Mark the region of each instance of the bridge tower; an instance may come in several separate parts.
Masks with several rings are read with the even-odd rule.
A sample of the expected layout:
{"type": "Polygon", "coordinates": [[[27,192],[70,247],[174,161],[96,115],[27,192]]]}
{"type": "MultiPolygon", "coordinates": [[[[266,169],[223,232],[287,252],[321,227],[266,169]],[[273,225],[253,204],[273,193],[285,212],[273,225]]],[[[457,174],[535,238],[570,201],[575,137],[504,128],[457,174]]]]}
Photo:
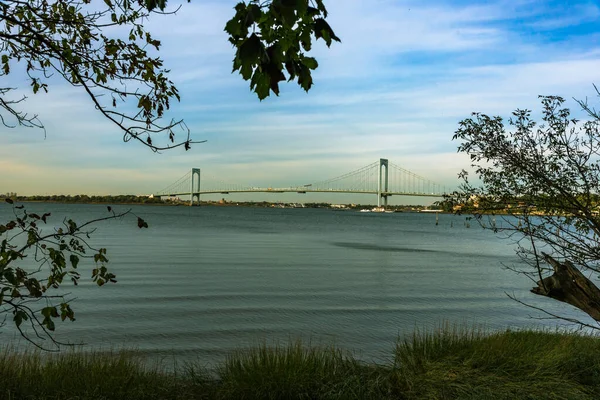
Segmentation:
{"type": "Polygon", "coordinates": [[[190,192],[190,206],[193,206],[194,202],[194,198],[196,197],[199,206],[200,204],[200,193],[201,171],[199,168],[193,168],[191,169],[190,192]],[[196,177],[197,179],[196,190],[194,190],[194,183],[196,177]]]}
{"type": "Polygon", "coordinates": [[[388,170],[389,172],[388,165],[388,159],[381,158],[379,162],[378,177],[378,199],[377,206],[381,208],[381,201],[383,197],[384,206],[388,206],[388,195],[389,189],[388,170]],[[383,176],[382,170],[385,166],[385,172],[383,176]]]}

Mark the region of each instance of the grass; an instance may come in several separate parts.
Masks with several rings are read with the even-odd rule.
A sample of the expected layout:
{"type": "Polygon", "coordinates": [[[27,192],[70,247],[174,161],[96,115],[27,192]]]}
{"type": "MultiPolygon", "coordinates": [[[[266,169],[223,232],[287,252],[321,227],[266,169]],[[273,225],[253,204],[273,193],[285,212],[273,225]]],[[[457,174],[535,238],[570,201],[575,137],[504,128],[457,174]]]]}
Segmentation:
{"type": "Polygon", "coordinates": [[[306,346],[299,342],[286,346],[264,346],[234,353],[210,372],[192,363],[171,372],[157,364],[148,366],[135,352],[115,352],[43,354],[38,352],[20,353],[7,349],[0,356],[0,399],[268,399],[596,399],[600,397],[600,338],[571,332],[525,331],[508,331],[496,333],[444,326],[435,331],[416,332],[411,337],[398,341],[391,361],[387,364],[368,364],[358,361],[350,354],[334,348],[306,346]]]}
{"type": "Polygon", "coordinates": [[[564,332],[532,331],[510,331],[488,334],[482,331],[445,327],[433,333],[415,333],[412,338],[397,343],[395,365],[398,382],[397,386],[405,390],[406,398],[480,399],[598,399],[600,391],[600,337],[564,332]]]}

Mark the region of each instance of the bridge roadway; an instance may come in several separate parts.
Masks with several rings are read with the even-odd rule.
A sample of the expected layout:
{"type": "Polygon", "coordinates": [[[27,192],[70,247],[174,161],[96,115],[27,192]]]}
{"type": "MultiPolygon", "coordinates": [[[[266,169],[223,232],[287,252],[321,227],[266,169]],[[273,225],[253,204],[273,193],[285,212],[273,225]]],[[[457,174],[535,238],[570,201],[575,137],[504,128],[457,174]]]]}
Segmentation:
{"type": "MultiPolygon", "coordinates": [[[[346,190],[330,189],[319,189],[297,188],[262,188],[258,189],[222,190],[210,190],[193,192],[194,196],[209,194],[220,194],[243,193],[297,193],[301,194],[312,193],[343,193],[366,194],[380,194],[376,191],[346,190]]],[[[434,193],[404,192],[381,192],[381,197],[390,196],[409,196],[432,197],[437,197],[442,198],[444,194],[434,193]]],[[[179,193],[159,194],[153,196],[157,197],[170,196],[190,195],[190,192],[181,192],[179,193]]]]}

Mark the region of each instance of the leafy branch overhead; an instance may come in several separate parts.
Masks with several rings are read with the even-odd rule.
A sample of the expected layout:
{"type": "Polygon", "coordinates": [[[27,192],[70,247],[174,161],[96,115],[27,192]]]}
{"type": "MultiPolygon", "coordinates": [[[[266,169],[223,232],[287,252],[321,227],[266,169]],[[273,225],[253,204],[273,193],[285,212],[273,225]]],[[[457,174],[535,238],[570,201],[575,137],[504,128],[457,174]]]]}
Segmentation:
{"type": "MultiPolygon", "coordinates": [[[[93,3],[89,0],[8,0],[0,2],[0,124],[9,127],[19,126],[45,128],[37,116],[26,113],[20,108],[27,97],[5,79],[19,67],[27,74],[32,93],[49,92],[52,75],[60,77],[87,95],[96,109],[122,132],[124,141],[134,139],[156,151],[182,146],[187,150],[193,142],[187,127],[182,120],[173,119],[163,123],[172,102],[180,100],[179,90],[171,80],[161,58],[156,55],[162,45],[142,24],[152,15],[175,13],[178,9],[165,13],[166,0],[107,0],[93,3]],[[161,143],[154,137],[159,133],[165,137],[161,143]],[[183,130],[183,138],[176,137],[177,130],[183,130]]],[[[244,79],[251,81],[250,87],[262,100],[272,92],[279,95],[279,81],[296,80],[301,87],[308,91],[312,85],[311,71],[317,68],[317,60],[304,54],[311,49],[313,38],[323,39],[328,46],[339,39],[325,20],[327,12],[322,0],[275,0],[261,2],[253,0],[237,4],[234,17],[228,22],[225,29],[230,35],[230,41],[235,47],[234,71],[239,70],[244,79]]]]}
{"type": "MultiPolygon", "coordinates": [[[[103,5],[87,0],[57,0],[49,2],[45,0],[8,0],[0,2],[0,77],[7,77],[17,65],[24,68],[34,95],[41,90],[48,93],[50,77],[56,75],[87,94],[95,108],[121,130],[125,141],[135,139],[156,150],[182,146],[188,147],[192,142],[188,133],[183,141],[175,143],[175,128],[186,128],[179,119],[164,124],[160,121],[170,107],[172,101],[180,99],[178,90],[168,76],[162,59],[151,54],[160,49],[161,43],[145,30],[142,24],[150,13],[143,5],[127,0],[104,0],[103,5]],[[164,133],[171,144],[158,146],[153,143],[151,134],[164,133]]],[[[26,96],[11,95],[15,92],[11,86],[0,87],[0,120],[6,126],[17,125],[43,127],[36,115],[30,116],[17,108],[26,96]]]]}
{"type": "Polygon", "coordinates": [[[323,39],[328,47],[335,41],[340,41],[326,21],[327,11],[322,0],[275,0],[268,2],[253,0],[239,3],[235,6],[236,15],[225,25],[225,31],[230,35],[229,40],[237,49],[233,63],[233,71],[239,71],[244,80],[250,80],[250,87],[261,100],[269,96],[271,91],[279,96],[279,82],[296,80],[303,89],[308,91],[313,83],[311,71],[318,67],[317,59],[306,55],[312,48],[313,35],[316,40],[323,39]]]}

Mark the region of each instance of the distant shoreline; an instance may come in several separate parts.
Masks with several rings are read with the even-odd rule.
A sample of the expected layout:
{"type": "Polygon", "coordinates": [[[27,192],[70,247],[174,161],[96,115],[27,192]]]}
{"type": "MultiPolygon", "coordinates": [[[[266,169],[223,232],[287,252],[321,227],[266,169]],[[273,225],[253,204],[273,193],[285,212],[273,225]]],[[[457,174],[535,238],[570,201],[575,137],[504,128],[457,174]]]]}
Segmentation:
{"type": "MultiPolygon", "coordinates": [[[[12,199],[17,202],[30,203],[73,204],[108,205],[139,205],[162,206],[182,206],[189,207],[189,201],[177,201],[129,195],[115,196],[61,196],[18,196],[12,199]]],[[[335,204],[322,202],[318,203],[295,203],[238,201],[229,201],[222,200],[218,201],[203,201],[199,204],[194,204],[194,207],[244,207],[267,208],[325,208],[338,211],[351,211],[372,210],[376,208],[376,205],[368,204],[335,204]]],[[[406,212],[451,213],[447,211],[432,209],[426,206],[418,205],[392,205],[385,208],[389,211],[402,212],[406,212]]]]}

